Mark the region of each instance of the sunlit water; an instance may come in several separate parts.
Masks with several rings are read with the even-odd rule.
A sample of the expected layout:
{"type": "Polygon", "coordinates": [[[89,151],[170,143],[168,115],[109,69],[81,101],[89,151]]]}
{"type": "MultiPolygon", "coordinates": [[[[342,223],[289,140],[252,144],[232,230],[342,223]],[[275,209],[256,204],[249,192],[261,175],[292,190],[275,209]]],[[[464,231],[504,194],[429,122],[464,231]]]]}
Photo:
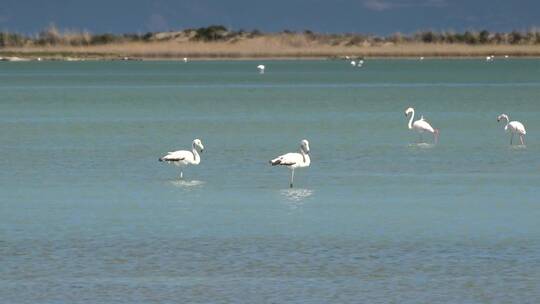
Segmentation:
{"type": "Polygon", "coordinates": [[[540,60],[497,60],[491,64],[480,60],[368,60],[360,70],[343,61],[211,62],[160,62],[0,63],[0,303],[156,303],[160,302],[245,303],[535,303],[540,297],[540,60]],[[302,138],[310,139],[312,167],[295,172],[295,188],[288,189],[289,170],[270,166],[267,161],[281,153],[296,151],[302,138]],[[179,169],[156,160],[169,150],[188,148],[195,137],[201,138],[205,146],[201,165],[184,169],[184,180],[178,180],[179,169]],[[410,105],[441,131],[439,145],[432,145],[429,134],[418,144],[418,136],[407,130],[404,109],[410,105]],[[509,145],[509,137],[495,118],[504,111],[527,126],[526,147],[509,145]],[[256,65],[266,64],[266,74],[258,74],[256,65]]]}

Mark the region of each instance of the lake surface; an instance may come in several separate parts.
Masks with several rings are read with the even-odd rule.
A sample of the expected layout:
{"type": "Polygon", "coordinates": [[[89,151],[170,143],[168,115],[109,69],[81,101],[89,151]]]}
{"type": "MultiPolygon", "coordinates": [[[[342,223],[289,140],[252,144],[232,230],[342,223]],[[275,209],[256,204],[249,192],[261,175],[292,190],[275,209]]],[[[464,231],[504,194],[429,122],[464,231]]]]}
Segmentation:
{"type": "Polygon", "coordinates": [[[492,63],[476,60],[367,60],[363,68],[354,68],[344,61],[139,62],[40,62],[0,63],[0,291],[3,303],[501,303],[535,303],[540,297],[540,60],[496,60],[492,63]],[[270,166],[267,160],[286,152],[297,151],[301,138],[310,140],[312,167],[295,173],[295,188],[288,189],[289,170],[270,166]],[[168,151],[190,148],[193,138],[200,138],[205,146],[201,164],[184,170],[184,181],[178,181],[179,169],[156,160],[168,151]],[[417,144],[418,136],[408,130],[404,110],[410,105],[441,131],[439,145],[417,144]],[[509,145],[509,137],[495,118],[503,112],[527,126],[526,147],[509,145]],[[266,74],[258,74],[255,66],[266,63],[266,74]]]}

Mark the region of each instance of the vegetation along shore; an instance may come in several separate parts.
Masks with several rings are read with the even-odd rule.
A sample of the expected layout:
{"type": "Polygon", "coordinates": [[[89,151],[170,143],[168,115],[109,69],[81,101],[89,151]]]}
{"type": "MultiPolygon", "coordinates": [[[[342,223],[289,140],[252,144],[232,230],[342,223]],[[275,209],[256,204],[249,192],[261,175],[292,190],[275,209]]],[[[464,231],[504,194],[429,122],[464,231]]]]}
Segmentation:
{"type": "Polygon", "coordinates": [[[311,31],[295,32],[287,30],[277,33],[263,33],[257,30],[247,31],[240,30],[234,31],[219,25],[178,31],[137,34],[92,34],[84,31],[60,30],[53,25],[35,35],[27,35],[4,31],[0,33],[0,57],[5,60],[13,61],[32,60],[107,60],[125,59],[139,60],[148,59],[254,59],[258,58],[277,59],[326,59],[352,57],[474,57],[486,56],[540,57],[540,29],[533,29],[526,31],[514,31],[507,33],[492,33],[487,31],[443,32],[423,31],[407,35],[399,33],[386,36],[353,33],[335,34],[315,33],[311,31]]]}

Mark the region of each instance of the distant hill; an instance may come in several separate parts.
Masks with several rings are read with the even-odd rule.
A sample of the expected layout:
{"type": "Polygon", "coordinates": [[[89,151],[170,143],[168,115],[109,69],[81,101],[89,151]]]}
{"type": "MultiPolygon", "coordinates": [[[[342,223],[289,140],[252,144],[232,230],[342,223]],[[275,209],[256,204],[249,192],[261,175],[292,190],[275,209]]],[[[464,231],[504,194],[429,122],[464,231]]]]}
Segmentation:
{"type": "Polygon", "coordinates": [[[323,34],[309,31],[299,32],[284,31],[277,33],[262,33],[256,30],[248,31],[232,31],[221,25],[214,25],[206,27],[176,31],[136,34],[95,34],[77,31],[61,31],[52,25],[35,36],[22,35],[17,33],[0,32],[0,54],[27,57],[38,56],[52,59],[65,57],[100,58],[107,58],[111,59],[128,57],[145,58],[181,58],[185,57],[198,58],[344,58],[348,56],[401,57],[428,56],[484,56],[491,55],[540,56],[540,31],[536,30],[525,32],[496,33],[468,31],[462,33],[425,31],[406,35],[398,33],[383,37],[359,33],[323,34]]]}

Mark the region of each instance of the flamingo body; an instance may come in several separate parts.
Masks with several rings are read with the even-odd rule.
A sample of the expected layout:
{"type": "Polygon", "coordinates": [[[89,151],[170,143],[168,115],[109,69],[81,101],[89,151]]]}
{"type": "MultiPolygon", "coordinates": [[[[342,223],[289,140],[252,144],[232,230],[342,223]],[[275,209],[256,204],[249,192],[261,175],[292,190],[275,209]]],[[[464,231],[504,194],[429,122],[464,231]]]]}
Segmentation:
{"type": "Polygon", "coordinates": [[[310,160],[309,155],[300,153],[289,153],[276,157],[277,158],[271,160],[270,162],[272,166],[278,166],[276,165],[285,166],[292,170],[298,168],[309,167],[310,163],[310,160]]]}
{"type": "Polygon", "coordinates": [[[422,118],[419,120],[417,120],[413,122],[412,126],[415,131],[422,133],[426,132],[431,133],[435,133],[435,129],[426,121],[422,118]]]}
{"type": "Polygon", "coordinates": [[[522,135],[526,135],[526,131],[524,126],[521,122],[517,121],[510,121],[506,127],[505,125],[505,131],[507,131],[518,134],[522,135]]]}

